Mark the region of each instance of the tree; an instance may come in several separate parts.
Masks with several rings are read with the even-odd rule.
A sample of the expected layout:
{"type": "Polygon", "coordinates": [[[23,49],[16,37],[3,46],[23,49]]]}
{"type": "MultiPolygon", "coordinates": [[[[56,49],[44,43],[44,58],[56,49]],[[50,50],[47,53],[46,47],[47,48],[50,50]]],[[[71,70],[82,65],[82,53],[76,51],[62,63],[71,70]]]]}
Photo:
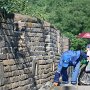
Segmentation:
{"type": "MultiPolygon", "coordinates": [[[[90,11],[89,13],[90,9],[90,0],[7,0],[7,3],[6,0],[0,0],[0,7],[4,7],[8,12],[12,12],[17,13],[26,14],[28,15],[37,17],[41,19],[49,22],[55,26],[57,28],[65,35],[67,34],[65,33],[71,33],[67,36],[69,37],[69,35],[73,36],[77,35],[82,32],[90,31],[90,11]]],[[[79,43],[79,40],[76,40],[74,43],[73,41],[72,39],[72,41],[74,44],[72,44],[71,48],[76,48],[78,43],[79,43]],[[76,45],[75,47],[74,45],[75,45],[76,45]]],[[[88,42],[83,39],[86,43],[88,42]]],[[[83,46],[86,44],[81,45],[83,46]]]]}

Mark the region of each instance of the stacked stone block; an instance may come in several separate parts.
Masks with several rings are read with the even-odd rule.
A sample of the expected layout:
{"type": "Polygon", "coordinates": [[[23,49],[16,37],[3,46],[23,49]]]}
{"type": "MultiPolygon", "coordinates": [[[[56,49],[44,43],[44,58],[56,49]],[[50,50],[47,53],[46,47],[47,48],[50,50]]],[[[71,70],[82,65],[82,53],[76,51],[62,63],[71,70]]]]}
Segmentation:
{"type": "MultiPolygon", "coordinates": [[[[25,90],[32,90],[30,89],[34,90],[35,88],[33,75],[32,72],[33,74],[32,65],[33,67],[32,63],[32,60],[30,59],[30,55],[25,54],[27,53],[27,49],[25,41],[25,31],[23,31],[24,27],[22,27],[22,29],[18,27],[17,31],[14,25],[14,16],[12,19],[12,17],[13,14],[8,14],[5,19],[2,14],[0,17],[0,36],[1,38],[0,45],[1,43],[0,48],[0,68],[1,66],[0,71],[0,77],[1,75],[0,82],[0,90],[22,90],[20,89],[25,90]],[[12,16],[11,17],[8,17],[8,15],[12,16]]],[[[19,24],[18,22],[17,24],[19,24]]]]}
{"type": "Polygon", "coordinates": [[[60,31],[54,28],[51,24],[41,20],[37,18],[31,17],[26,15],[16,14],[7,13],[7,14],[1,12],[0,17],[0,73],[0,90],[37,90],[44,84],[48,81],[53,81],[54,74],[57,68],[57,65],[59,61],[59,58],[61,54],[64,50],[62,46],[64,45],[68,46],[70,44],[64,44],[64,42],[68,43],[68,39],[67,41],[65,37],[65,42],[61,35],[60,31]],[[6,15],[3,15],[4,14],[6,15]]]}
{"type": "MultiPolygon", "coordinates": [[[[43,42],[45,42],[43,30],[42,25],[41,23],[41,26],[39,21],[36,21],[39,23],[34,23],[32,22],[29,27],[29,24],[28,25],[26,30],[26,34],[27,42],[26,40],[28,51],[29,49],[30,55],[30,57],[34,60],[32,61],[33,63],[33,73],[34,71],[33,75],[34,73],[35,82],[37,86],[38,89],[41,85],[43,83],[41,82],[42,76],[42,71],[44,71],[39,68],[40,65],[38,64],[42,64],[42,60],[44,63],[43,59],[44,61],[43,57],[45,56],[45,43],[43,42]]],[[[29,23],[31,22],[27,22],[29,23]]]]}

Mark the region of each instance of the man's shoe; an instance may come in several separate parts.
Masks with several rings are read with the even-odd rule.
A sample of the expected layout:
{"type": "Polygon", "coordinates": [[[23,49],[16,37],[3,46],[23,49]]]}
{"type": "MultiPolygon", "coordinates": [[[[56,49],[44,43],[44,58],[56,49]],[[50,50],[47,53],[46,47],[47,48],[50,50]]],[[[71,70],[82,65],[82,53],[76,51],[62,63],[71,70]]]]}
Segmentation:
{"type": "Polygon", "coordinates": [[[76,85],[78,83],[75,81],[71,81],[72,86],[73,85],[76,85]]]}
{"type": "Polygon", "coordinates": [[[68,84],[70,82],[66,81],[62,81],[62,84],[68,84]]]}

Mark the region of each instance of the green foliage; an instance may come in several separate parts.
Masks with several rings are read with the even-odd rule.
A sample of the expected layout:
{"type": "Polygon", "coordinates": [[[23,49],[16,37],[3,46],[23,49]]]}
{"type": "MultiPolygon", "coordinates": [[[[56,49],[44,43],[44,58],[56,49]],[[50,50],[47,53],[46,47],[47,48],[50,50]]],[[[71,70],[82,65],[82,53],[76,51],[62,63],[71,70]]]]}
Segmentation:
{"type": "Polygon", "coordinates": [[[81,61],[81,65],[86,64],[88,64],[88,61],[84,59],[82,60],[81,61]]]}
{"type": "Polygon", "coordinates": [[[78,36],[76,36],[71,33],[66,32],[66,33],[63,34],[70,39],[70,49],[73,50],[85,50],[86,49],[87,41],[86,39],[78,38],[76,37],[78,36]]]}
{"type": "Polygon", "coordinates": [[[90,32],[90,0],[0,0],[0,7],[4,7],[8,12],[12,12],[17,13],[26,14],[37,17],[43,20],[47,21],[51,23],[61,31],[64,35],[70,38],[70,42],[71,40],[71,49],[79,49],[76,47],[80,46],[83,48],[81,48],[82,50],[87,43],[88,43],[86,39],[82,39],[76,38],[76,34],[77,35],[82,32],[90,32]],[[73,38],[71,38],[69,37],[72,37],[73,38]]]}
{"type": "Polygon", "coordinates": [[[24,13],[25,15],[25,11],[29,10],[28,9],[26,5],[29,5],[28,0],[0,0],[4,2],[1,4],[0,5],[1,8],[5,8],[8,12],[20,13],[24,13]]]}

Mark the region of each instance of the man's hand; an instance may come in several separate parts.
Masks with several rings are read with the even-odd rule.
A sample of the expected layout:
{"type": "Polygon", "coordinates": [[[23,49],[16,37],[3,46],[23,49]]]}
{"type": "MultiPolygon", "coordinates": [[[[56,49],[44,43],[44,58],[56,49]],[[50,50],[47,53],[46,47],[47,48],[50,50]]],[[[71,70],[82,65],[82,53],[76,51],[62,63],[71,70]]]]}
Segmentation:
{"type": "Polygon", "coordinates": [[[58,86],[58,83],[56,82],[54,82],[54,86],[58,86]]]}

